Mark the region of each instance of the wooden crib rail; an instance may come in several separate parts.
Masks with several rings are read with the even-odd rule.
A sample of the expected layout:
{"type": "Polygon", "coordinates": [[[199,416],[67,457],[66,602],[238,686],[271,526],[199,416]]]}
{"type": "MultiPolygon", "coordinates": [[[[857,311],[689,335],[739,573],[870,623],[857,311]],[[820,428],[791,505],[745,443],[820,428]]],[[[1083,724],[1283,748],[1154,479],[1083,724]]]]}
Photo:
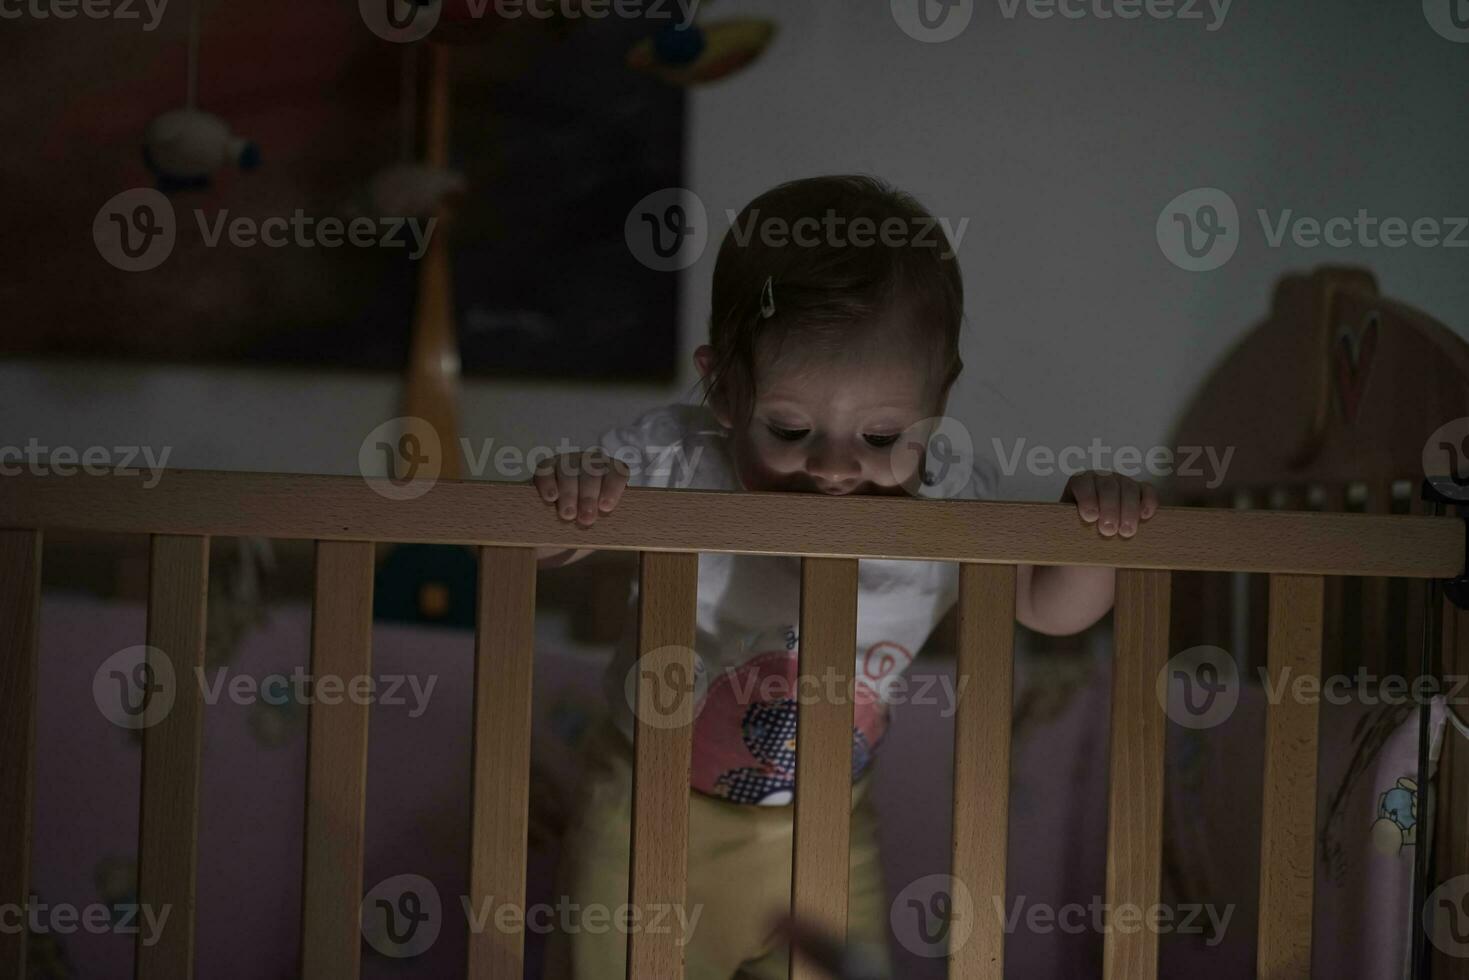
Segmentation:
{"type": "Polygon", "coordinates": [[[1444,578],[1464,570],[1465,538],[1454,518],[1291,512],[1235,512],[1189,507],[1162,507],[1142,534],[1131,540],[1102,538],[1078,519],[1073,505],[1017,502],[941,501],[878,497],[829,497],[807,494],[629,489],[615,513],[587,530],[561,521],[528,484],[441,480],[424,496],[410,500],[388,500],[360,477],[168,470],[153,486],[144,476],[13,476],[0,480],[0,528],[60,528],[104,532],[523,546],[552,546],[634,551],[729,552],[775,555],[1114,566],[1173,570],[1444,578]]]}
{"type": "MultiPolygon", "coordinates": [[[[663,680],[692,675],[699,551],[725,551],[802,556],[799,684],[844,682],[849,697],[804,699],[799,706],[792,909],[798,918],[840,934],[846,927],[857,558],[908,558],[959,563],[959,683],[976,680],[956,715],[951,907],[973,933],[951,951],[951,977],[1002,978],[1010,747],[1014,586],[1018,564],[1087,564],[1119,567],[1115,617],[1104,974],[1110,980],[1157,976],[1159,932],[1111,918],[1120,908],[1147,915],[1160,903],[1165,714],[1155,686],[1168,657],[1170,569],[1267,572],[1270,591],[1269,672],[1309,678],[1320,673],[1323,576],[1369,574],[1426,578],[1458,576],[1466,558],[1464,525],[1454,518],[1164,508],[1134,540],[1102,539],[1069,505],[630,490],[617,511],[590,530],[564,525],[528,486],[443,480],[418,500],[387,500],[360,478],[175,471],[148,487],[137,477],[16,477],[0,480],[0,730],[0,903],[27,901],[41,534],[50,527],[154,534],[147,637],[183,665],[202,664],[209,537],[242,534],[318,540],[310,670],[321,677],[370,675],[373,547],[378,540],[479,544],[480,584],[475,655],[471,906],[491,896],[524,907],[536,545],[611,548],[642,552],[629,902],[639,910],[685,903],[693,687],[663,680]],[[641,707],[671,696],[674,712],[652,725],[641,707]]],[[[351,700],[310,705],[301,974],[311,980],[359,975],[368,710],[351,700]]],[[[1273,980],[1310,976],[1318,714],[1314,703],[1287,698],[1267,706],[1258,975],[1273,980]]],[[[203,705],[187,683],[167,719],[145,730],[139,902],[173,907],[170,929],[136,961],[143,980],[192,976],[200,739],[203,705]]],[[[523,966],[523,924],[471,931],[466,975],[482,980],[519,980],[523,966]]],[[[677,931],[628,932],[628,977],[682,977],[684,938],[677,931]]],[[[24,934],[0,933],[0,977],[24,972],[24,934]]],[[[815,965],[796,955],[790,975],[815,980],[815,965]]]]}

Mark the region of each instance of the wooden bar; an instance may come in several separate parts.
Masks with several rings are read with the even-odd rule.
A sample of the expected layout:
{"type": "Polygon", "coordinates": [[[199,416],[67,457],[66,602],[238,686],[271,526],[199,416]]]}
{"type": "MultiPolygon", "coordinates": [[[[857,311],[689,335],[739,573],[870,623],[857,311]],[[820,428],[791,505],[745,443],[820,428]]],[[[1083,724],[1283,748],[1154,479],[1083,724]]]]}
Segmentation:
{"type": "MultiPolygon", "coordinates": [[[[343,697],[319,700],[309,706],[307,790],[303,890],[302,975],[307,980],[354,980],[358,977],[361,941],[360,908],[363,896],[363,864],[369,705],[343,697]]],[[[370,673],[374,548],[371,542],[322,541],[317,544],[310,672],[315,685],[327,679],[345,686],[370,673]]]]}
{"type": "Polygon", "coordinates": [[[992,909],[1005,906],[1008,829],[1016,573],[1015,566],[962,563],[959,572],[957,690],[969,694],[959,699],[955,723],[952,877],[963,883],[976,908],[954,908],[955,921],[972,922],[975,927],[967,942],[950,954],[949,976],[966,980],[1004,980],[1004,921],[992,909]]]}
{"type": "MultiPolygon", "coordinates": [[[[476,643],[472,761],[473,801],[469,900],[476,911],[489,902],[524,909],[528,827],[536,572],[535,551],[523,548],[485,548],[480,551],[476,643]]],[[[490,917],[481,931],[470,930],[467,975],[474,980],[521,980],[524,970],[524,919],[517,916],[514,929],[501,930],[490,917]]]]}
{"type": "Polygon", "coordinates": [[[0,479],[0,527],[69,528],[100,531],[642,550],[962,561],[1007,564],[1073,564],[1156,569],[1439,578],[1461,573],[1466,543],[1457,519],[1164,507],[1135,538],[1101,537],[1066,504],[650,489],[628,489],[616,512],[587,529],[560,520],[529,484],[441,480],[420,498],[388,500],[360,477],[169,471],[150,489],[141,477],[57,481],[25,475],[0,479]]]}
{"type": "Polygon", "coordinates": [[[152,538],[147,623],[148,662],[155,678],[161,674],[153,656],[160,652],[171,668],[173,703],[156,720],[144,712],[141,807],[138,870],[138,902],[157,916],[168,910],[167,924],[156,943],[136,945],[136,974],[140,979],[193,977],[199,788],[204,702],[196,671],[204,668],[208,577],[209,537],[159,535],[152,538]]]}
{"type": "MultiPolygon", "coordinates": [[[[629,901],[645,922],[656,916],[667,922],[685,922],[689,792],[695,695],[695,643],[698,555],[646,552],[640,561],[638,682],[634,715],[634,756],[629,901]]],[[[684,955],[687,939],[677,928],[660,931],[630,929],[628,939],[627,979],[655,977],[679,980],[684,976],[684,955]]]]}
{"type": "Polygon", "coordinates": [[[1270,582],[1268,669],[1271,690],[1286,692],[1267,707],[1263,812],[1261,838],[1258,974],[1260,980],[1308,980],[1311,971],[1319,705],[1314,697],[1294,698],[1288,693],[1299,678],[1320,678],[1324,581],[1318,576],[1274,575],[1270,582]]]}
{"type": "Polygon", "coordinates": [[[1106,899],[1107,930],[1104,938],[1103,969],[1106,980],[1143,980],[1157,976],[1158,933],[1144,924],[1160,900],[1166,716],[1157,696],[1157,680],[1168,660],[1170,577],[1165,571],[1118,569],[1114,617],[1115,645],[1112,686],[1106,899]]]}
{"type": "MultiPolygon", "coordinates": [[[[29,877],[35,755],[40,584],[42,536],[39,531],[0,531],[0,746],[4,747],[0,754],[0,907],[27,908],[29,904],[29,877]]],[[[0,930],[0,976],[26,977],[26,930],[0,930]]]]}
{"type": "MultiPolygon", "coordinates": [[[[799,642],[798,691],[816,690],[832,697],[804,697],[798,702],[796,776],[792,878],[792,915],[806,926],[837,938],[846,937],[848,912],[850,820],[852,800],[851,768],[858,581],[857,560],[807,558],[802,561],[799,642]]],[[[827,975],[805,956],[793,951],[790,963],[790,980],[816,980],[827,975]]]]}

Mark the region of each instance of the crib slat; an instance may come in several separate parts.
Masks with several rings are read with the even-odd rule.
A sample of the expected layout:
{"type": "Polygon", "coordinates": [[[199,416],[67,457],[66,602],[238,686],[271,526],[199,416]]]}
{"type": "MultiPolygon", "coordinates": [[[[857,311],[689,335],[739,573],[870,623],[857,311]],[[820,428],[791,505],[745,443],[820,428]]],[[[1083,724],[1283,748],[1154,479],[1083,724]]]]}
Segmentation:
{"type": "Polygon", "coordinates": [[[1119,568],[1117,575],[1114,621],[1115,644],[1112,687],[1107,870],[1107,929],[1104,941],[1104,976],[1109,980],[1140,980],[1157,976],[1158,934],[1141,923],[1160,899],[1164,773],[1165,715],[1156,693],[1156,682],[1168,659],[1170,572],[1119,568]],[[1131,920],[1120,920],[1119,911],[1131,920]]]}
{"type": "MultiPolygon", "coordinates": [[[[847,935],[850,820],[852,795],[853,672],[855,667],[858,561],[850,559],[803,558],[802,562],[799,641],[798,690],[830,691],[834,697],[805,697],[798,703],[796,777],[792,882],[792,914],[805,924],[839,937],[847,935]]],[[[815,980],[826,975],[801,955],[791,956],[790,980],[815,980]]]]}
{"type": "MultiPolygon", "coordinates": [[[[359,908],[363,897],[363,853],[369,706],[347,697],[318,700],[309,706],[305,860],[303,882],[302,972],[306,980],[358,977],[361,941],[359,908]]],[[[371,542],[317,542],[310,673],[315,683],[331,677],[344,685],[370,673],[374,547],[371,542]]]]}
{"type": "MultiPolygon", "coordinates": [[[[487,902],[524,908],[529,794],[536,567],[534,548],[480,548],[479,591],[476,640],[470,900],[475,911],[487,902]]],[[[520,980],[523,974],[524,921],[511,931],[491,924],[469,933],[468,976],[476,980],[520,980]]]]}
{"type": "Polygon", "coordinates": [[[142,791],[138,869],[139,905],[159,911],[169,909],[167,924],[156,944],[137,944],[136,975],[141,978],[187,978],[193,975],[200,758],[202,753],[203,693],[194,671],[204,667],[209,545],[208,537],[159,535],[152,537],[146,643],[169,658],[174,676],[174,702],[166,715],[143,730],[142,791]]]}
{"type": "MultiPolygon", "coordinates": [[[[692,750],[694,652],[698,554],[646,552],[641,555],[638,682],[634,736],[634,761],[629,900],[647,922],[664,909],[681,910],[686,896],[689,784],[692,750]]],[[[628,937],[628,978],[663,977],[678,980],[684,976],[684,937],[677,928],[660,931],[630,930],[628,937]]],[[[689,921],[681,915],[663,915],[663,922],[689,921]]]]}
{"type": "MultiPolygon", "coordinates": [[[[0,907],[23,908],[28,900],[34,765],[41,552],[42,536],[39,531],[0,530],[0,745],[6,747],[0,753],[0,907]]],[[[0,929],[0,976],[27,977],[25,962],[25,930],[10,931],[0,929]]]]}
{"type": "MultiPolygon", "coordinates": [[[[1319,705],[1314,697],[1292,697],[1288,686],[1281,697],[1268,699],[1266,727],[1264,794],[1261,840],[1258,971],[1261,980],[1310,977],[1312,941],[1312,920],[1319,705]]],[[[1270,580],[1268,671],[1273,692],[1303,677],[1320,679],[1324,583],[1320,576],[1271,575],[1270,580]]]]}
{"type": "Polygon", "coordinates": [[[975,909],[954,908],[955,921],[972,922],[975,927],[967,942],[950,955],[950,976],[967,980],[1002,980],[1004,973],[1004,924],[1002,916],[991,914],[995,902],[1005,903],[1010,763],[1016,566],[962,563],[959,578],[957,691],[969,693],[958,701],[955,728],[952,877],[964,884],[975,909]]]}

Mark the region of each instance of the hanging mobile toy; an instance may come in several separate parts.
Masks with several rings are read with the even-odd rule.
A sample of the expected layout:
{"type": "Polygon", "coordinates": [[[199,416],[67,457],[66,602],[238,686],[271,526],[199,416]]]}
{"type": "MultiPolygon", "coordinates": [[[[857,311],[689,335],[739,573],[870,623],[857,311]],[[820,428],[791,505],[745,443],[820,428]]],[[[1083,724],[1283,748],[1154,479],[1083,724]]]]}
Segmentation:
{"type": "Polygon", "coordinates": [[[769,45],[776,32],[775,24],[768,20],[749,18],[734,18],[702,26],[691,19],[683,23],[670,23],[633,47],[627,58],[628,67],[654,76],[669,84],[685,86],[716,81],[731,75],[759,57],[769,45]]]}
{"type": "Polygon", "coordinates": [[[214,171],[231,164],[247,171],[255,168],[260,162],[259,146],[235,135],[224,121],[214,115],[190,107],[165,112],[150,122],[144,132],[144,161],[157,177],[160,190],[169,191],[206,187],[214,171]]]}
{"type": "Polygon", "coordinates": [[[404,51],[400,97],[400,160],[377,171],[344,208],[349,216],[369,215],[379,218],[430,218],[446,206],[454,204],[467,191],[467,181],[462,173],[439,164],[416,159],[416,142],[418,94],[417,47],[407,46],[404,51]]]}
{"type": "Polygon", "coordinates": [[[682,67],[695,62],[707,47],[707,41],[703,29],[691,21],[686,24],[670,24],[660,29],[652,39],[653,54],[656,60],[663,65],[682,67]]]}
{"type": "Polygon", "coordinates": [[[143,155],[145,163],[156,176],[159,189],[165,192],[206,187],[215,171],[231,164],[248,171],[259,165],[261,152],[255,143],[238,137],[221,118],[197,108],[197,75],[199,36],[199,8],[196,0],[191,11],[188,59],[187,101],[185,107],[166,112],[152,120],[145,129],[143,155]]]}

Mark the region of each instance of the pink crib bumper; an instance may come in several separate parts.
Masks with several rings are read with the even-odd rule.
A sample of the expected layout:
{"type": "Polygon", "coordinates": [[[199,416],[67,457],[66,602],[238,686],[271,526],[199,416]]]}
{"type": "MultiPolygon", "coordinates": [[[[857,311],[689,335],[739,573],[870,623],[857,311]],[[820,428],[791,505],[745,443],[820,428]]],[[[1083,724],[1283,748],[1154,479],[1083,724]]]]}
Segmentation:
{"type": "MultiPolygon", "coordinates": [[[[363,973],[366,977],[451,976],[462,973],[468,925],[461,904],[469,858],[472,637],[465,631],[380,624],[374,630],[373,665],[381,701],[371,707],[365,889],[396,875],[415,874],[431,881],[445,911],[433,944],[413,959],[393,959],[364,944],[363,973]]],[[[293,701],[240,703],[223,694],[205,710],[197,911],[197,975],[212,978],[292,977],[297,973],[306,749],[304,708],[293,701]]],[[[110,654],[145,641],[143,607],[57,593],[43,601],[32,886],[39,901],[84,907],[132,901],[138,824],[140,739],[105,719],[93,700],[94,675],[110,654]]],[[[1017,729],[1012,766],[1009,892],[1002,903],[978,895],[977,914],[1013,917],[1006,950],[1007,976],[1031,978],[1099,976],[1102,935],[1093,929],[1031,928],[1028,909],[1090,908],[1104,894],[1109,676],[1106,657],[1097,657],[1068,697],[1050,697],[1052,681],[1021,658],[1016,674],[1017,729]]],[[[1416,716],[1328,705],[1322,711],[1322,810],[1317,853],[1316,920],[1332,940],[1316,944],[1315,974],[1377,980],[1399,974],[1406,949],[1408,898],[1415,837],[1414,798],[1401,782],[1416,772],[1416,716]],[[1370,764],[1351,764],[1365,744],[1370,764]]],[[[1177,931],[1160,937],[1162,975],[1205,979],[1253,976],[1264,698],[1259,686],[1248,686],[1227,723],[1201,732],[1170,726],[1163,902],[1234,907],[1223,935],[1177,931]]],[[[875,768],[886,883],[894,898],[949,870],[952,760],[952,667],[920,660],[910,671],[910,692],[927,683],[930,695],[895,707],[875,768]]],[[[580,735],[600,712],[603,658],[570,651],[555,639],[538,642],[534,695],[536,811],[552,811],[572,797],[580,735]]],[[[308,664],[309,608],[287,604],[243,635],[226,667],[227,678],[290,677],[308,664]]],[[[131,977],[133,934],[78,931],[32,937],[32,959],[45,977],[131,977]]],[[[554,834],[533,826],[526,901],[548,903],[556,855],[554,834]]],[[[944,962],[906,946],[897,920],[892,954],[900,977],[945,977],[944,962]]],[[[543,934],[526,934],[527,977],[538,976],[543,934]]]]}

